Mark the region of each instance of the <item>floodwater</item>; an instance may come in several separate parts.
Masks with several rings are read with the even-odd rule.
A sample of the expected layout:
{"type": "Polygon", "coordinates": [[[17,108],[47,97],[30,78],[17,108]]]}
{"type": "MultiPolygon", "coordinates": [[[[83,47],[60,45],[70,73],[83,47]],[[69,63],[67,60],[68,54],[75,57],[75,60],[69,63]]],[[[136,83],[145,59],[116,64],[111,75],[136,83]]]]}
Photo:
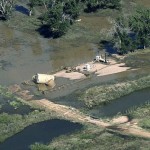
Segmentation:
{"type": "MultiPolygon", "coordinates": [[[[61,84],[58,80],[58,84],[61,85],[65,85],[69,83],[71,84],[70,85],[66,86],[55,91],[49,92],[46,93],[45,97],[54,101],[54,102],[58,102],[67,105],[67,104],[69,105],[76,104],[72,106],[75,106],[79,104],[76,101],[77,97],[75,93],[74,95],[73,92],[81,92],[87,88],[94,86],[99,85],[118,82],[122,81],[131,80],[145,75],[149,75],[150,69],[150,68],[143,69],[131,70],[129,70],[125,72],[118,73],[110,75],[102,76],[99,77],[95,75],[91,76],[91,78],[88,78],[82,81],[76,82],[78,81],[70,81],[67,79],[63,79],[63,83],[62,80],[62,78],[58,79],[61,80],[61,84]],[[76,83],[72,84],[71,83],[75,82],[76,83]],[[67,96],[68,95],[70,96],[67,96]]],[[[57,88],[57,84],[56,87],[54,88],[57,88]]],[[[56,79],[57,81],[57,78],[56,79]]]]}
{"type": "Polygon", "coordinates": [[[0,95],[0,113],[16,114],[24,115],[29,113],[35,109],[31,109],[30,106],[25,105],[21,104],[19,104],[19,106],[15,108],[16,107],[11,106],[10,103],[11,102],[13,101],[13,98],[8,98],[0,95]]]}
{"type": "Polygon", "coordinates": [[[51,72],[61,67],[62,66],[70,66],[85,62],[90,60],[94,58],[95,53],[93,49],[93,44],[91,43],[83,43],[69,42],[65,43],[59,39],[57,40],[45,39],[39,36],[33,36],[27,33],[24,33],[20,31],[6,27],[5,25],[0,24],[0,37],[1,41],[0,46],[0,83],[3,85],[8,85],[16,83],[20,84],[22,81],[26,80],[30,80],[35,73],[46,73],[51,72]]]}
{"type": "Polygon", "coordinates": [[[36,142],[40,143],[47,144],[55,138],[61,135],[70,134],[78,130],[82,129],[82,125],[78,123],[73,123],[68,121],[62,120],[55,119],[47,121],[46,121],[34,124],[30,126],[29,126],[19,133],[9,138],[1,144],[0,145],[0,149],[3,150],[27,150],[31,149],[28,147],[36,142]]]}
{"type": "MultiPolygon", "coordinates": [[[[44,38],[37,33],[33,32],[34,33],[23,32],[18,30],[14,28],[9,27],[0,21],[0,84],[7,86],[13,84],[21,84],[25,80],[30,80],[35,73],[49,73],[58,69],[62,66],[73,66],[93,60],[93,59],[99,50],[98,41],[99,43],[99,38],[93,40],[94,35],[99,36],[101,31],[101,30],[110,28],[109,17],[91,15],[91,16],[84,15],[80,17],[82,21],[77,23],[72,31],[69,32],[64,38],[56,39],[48,39],[44,38]],[[83,30],[77,30],[76,26],[83,30]]],[[[53,120],[32,125],[26,128],[21,132],[5,141],[4,143],[0,144],[0,149],[5,150],[10,150],[10,147],[16,150],[27,150],[29,145],[35,142],[41,142],[45,144],[49,142],[54,138],[60,135],[69,133],[74,131],[77,129],[81,129],[81,125],[61,120],[53,120]]],[[[83,92],[80,90],[95,85],[99,85],[104,84],[107,82],[111,82],[122,81],[130,79],[131,80],[138,76],[149,74],[150,69],[145,68],[137,70],[124,72],[106,76],[104,77],[98,77],[94,76],[91,78],[75,84],[68,88],[61,89],[55,92],[50,92],[44,96],[50,99],[53,99],[54,102],[73,106],[79,108],[82,106],[81,102],[76,102],[77,96],[72,92],[83,92]]],[[[113,115],[123,110],[124,111],[135,105],[139,105],[145,102],[149,96],[150,91],[146,89],[147,90],[138,91],[122,98],[100,109],[91,110],[91,115],[106,116],[113,115]]],[[[136,0],[139,4],[141,3],[149,7],[150,5],[150,0],[136,0]]],[[[60,84],[66,84],[70,81],[59,78],[57,82],[60,84]]]]}
{"type": "Polygon", "coordinates": [[[111,117],[120,113],[126,113],[126,111],[130,110],[128,109],[133,109],[148,102],[150,102],[150,88],[146,88],[148,89],[143,89],[139,91],[136,91],[128,95],[122,97],[118,99],[117,99],[111,103],[110,103],[105,106],[100,107],[102,108],[96,108],[89,111],[89,112],[92,116],[99,117],[111,117]]]}
{"type": "MultiPolygon", "coordinates": [[[[48,39],[41,36],[35,32],[25,32],[17,30],[17,28],[12,28],[1,22],[0,23],[0,84],[5,85],[15,84],[15,83],[19,84],[25,80],[30,80],[35,73],[49,73],[58,69],[62,66],[73,66],[93,60],[98,51],[101,50],[98,45],[101,30],[106,29],[110,29],[111,25],[109,21],[109,16],[112,15],[111,11],[107,14],[98,14],[96,15],[92,13],[90,14],[85,14],[80,17],[82,22],[78,22],[74,25],[72,30],[67,33],[67,35],[62,38],[58,39],[48,39]],[[94,34],[97,38],[93,40],[94,34]]],[[[146,5],[150,4],[149,0],[138,0],[139,4],[141,2],[146,5]]],[[[22,13],[22,17],[27,14],[22,13]]],[[[20,4],[18,8],[21,8],[20,4]]]]}
{"type": "MultiPolygon", "coordinates": [[[[93,60],[98,51],[98,47],[97,43],[99,42],[99,35],[101,30],[105,28],[106,29],[111,27],[107,17],[102,16],[86,15],[82,15],[81,18],[81,22],[77,22],[73,27],[73,29],[68,31],[67,35],[62,38],[58,39],[51,39],[45,38],[38,33],[32,31],[30,34],[30,31],[21,31],[16,28],[12,28],[1,22],[0,23],[0,84],[4,85],[8,85],[16,83],[19,84],[25,80],[30,80],[35,73],[48,73],[54,71],[58,69],[62,66],[74,66],[78,64],[93,60]],[[93,42],[94,35],[97,35],[93,42]]],[[[16,15],[21,14],[21,17],[26,16],[23,12],[22,15],[20,10],[16,15]]],[[[19,4],[19,9],[23,8],[19,4]]]]}
{"type": "MultiPolygon", "coordinates": [[[[150,6],[150,1],[148,0],[136,0],[136,2],[140,5],[144,6],[149,8],[150,6]]],[[[134,0],[134,1],[135,1],[135,0],[134,0]]]]}

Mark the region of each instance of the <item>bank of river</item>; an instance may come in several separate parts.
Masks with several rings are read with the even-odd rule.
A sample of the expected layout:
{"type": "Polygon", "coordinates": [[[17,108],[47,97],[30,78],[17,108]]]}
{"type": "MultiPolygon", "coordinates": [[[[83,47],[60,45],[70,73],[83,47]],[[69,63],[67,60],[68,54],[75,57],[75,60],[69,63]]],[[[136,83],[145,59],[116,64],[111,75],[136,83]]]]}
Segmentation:
{"type": "Polygon", "coordinates": [[[51,140],[61,135],[73,133],[74,132],[81,129],[82,127],[83,126],[77,123],[73,123],[68,121],[62,120],[54,119],[52,120],[46,121],[34,124],[25,128],[24,130],[9,138],[1,144],[0,145],[0,149],[3,150],[11,150],[9,149],[18,150],[28,150],[30,145],[35,143],[36,142],[37,142],[45,144],[49,143],[51,140]]]}
{"type": "Polygon", "coordinates": [[[112,117],[118,114],[127,114],[125,113],[129,111],[128,110],[136,108],[148,102],[150,102],[150,88],[146,88],[148,89],[144,89],[137,91],[136,91],[128,95],[122,97],[118,99],[117,99],[109,104],[105,105],[100,108],[97,107],[93,109],[88,111],[92,116],[103,118],[101,117],[112,117]]]}

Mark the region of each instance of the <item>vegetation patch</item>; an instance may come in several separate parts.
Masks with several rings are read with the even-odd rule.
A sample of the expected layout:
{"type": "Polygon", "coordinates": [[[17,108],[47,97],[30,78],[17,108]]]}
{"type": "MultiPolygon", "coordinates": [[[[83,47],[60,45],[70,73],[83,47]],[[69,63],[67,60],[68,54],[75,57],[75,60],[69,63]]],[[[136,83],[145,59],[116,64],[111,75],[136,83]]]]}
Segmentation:
{"type": "Polygon", "coordinates": [[[137,119],[139,120],[138,125],[145,129],[149,130],[150,132],[150,99],[149,102],[148,102],[145,104],[141,106],[136,108],[132,108],[128,110],[126,114],[132,119],[137,119]]]}
{"type": "Polygon", "coordinates": [[[14,109],[20,108],[19,107],[23,104],[21,102],[17,101],[12,101],[11,100],[10,105],[14,107],[14,109]]]}
{"type": "Polygon", "coordinates": [[[118,150],[124,150],[131,149],[142,150],[140,149],[148,150],[148,148],[150,145],[149,140],[144,139],[140,138],[137,138],[129,136],[125,136],[118,134],[113,133],[113,132],[98,128],[94,128],[96,127],[94,126],[90,125],[92,126],[85,127],[85,129],[77,133],[72,134],[68,136],[62,136],[52,141],[49,145],[45,145],[37,143],[32,145],[31,148],[31,150],[63,150],[65,149],[70,150],[74,149],[81,150],[85,149],[88,150],[99,150],[97,149],[104,150],[109,150],[113,148],[113,149],[118,150]]]}
{"type": "Polygon", "coordinates": [[[132,67],[136,68],[134,67],[149,67],[150,65],[150,58],[149,60],[150,56],[150,49],[146,49],[144,50],[140,50],[133,53],[126,54],[128,55],[124,58],[123,62],[127,65],[126,66],[132,67]]]}
{"type": "Polygon", "coordinates": [[[134,91],[149,87],[150,87],[150,76],[145,76],[147,77],[143,77],[136,80],[124,82],[113,84],[109,84],[100,86],[96,86],[89,89],[84,92],[83,95],[79,97],[79,100],[83,101],[88,108],[93,108],[91,107],[103,105],[108,103],[111,102],[111,101],[121,97],[122,96],[126,95],[134,91]]]}
{"type": "MultiPolygon", "coordinates": [[[[2,142],[9,137],[19,132],[25,128],[26,127],[34,123],[35,123],[47,120],[52,119],[54,118],[54,113],[47,111],[42,111],[36,110],[32,112],[27,115],[20,115],[18,114],[10,115],[6,113],[4,113],[0,114],[0,142],[2,142]]],[[[56,119],[57,117],[55,116],[56,119]]]]}
{"type": "MultiPolygon", "coordinates": [[[[30,107],[34,108],[34,110],[28,114],[24,115],[17,114],[13,114],[1,113],[0,116],[0,142],[2,142],[9,137],[19,132],[25,128],[26,127],[35,123],[51,119],[58,118],[59,118],[55,112],[44,110],[32,105],[31,103],[30,107]]],[[[22,99],[17,97],[11,93],[7,91],[8,90],[4,87],[0,86],[0,95],[4,96],[8,98],[12,99],[14,100],[10,102],[10,106],[11,105],[16,108],[20,107],[20,105],[24,105],[24,104],[28,105],[28,102],[25,103],[25,100],[22,99]]],[[[1,106],[3,105],[2,103],[1,106]]]]}

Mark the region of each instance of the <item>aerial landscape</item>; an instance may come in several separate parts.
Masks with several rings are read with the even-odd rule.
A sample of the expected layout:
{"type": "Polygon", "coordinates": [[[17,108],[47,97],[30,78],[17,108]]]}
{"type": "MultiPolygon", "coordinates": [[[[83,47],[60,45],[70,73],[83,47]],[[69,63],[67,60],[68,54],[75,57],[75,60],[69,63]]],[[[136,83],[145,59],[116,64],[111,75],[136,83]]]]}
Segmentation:
{"type": "Polygon", "coordinates": [[[112,150],[150,150],[150,0],[0,0],[0,150],[112,150]]]}

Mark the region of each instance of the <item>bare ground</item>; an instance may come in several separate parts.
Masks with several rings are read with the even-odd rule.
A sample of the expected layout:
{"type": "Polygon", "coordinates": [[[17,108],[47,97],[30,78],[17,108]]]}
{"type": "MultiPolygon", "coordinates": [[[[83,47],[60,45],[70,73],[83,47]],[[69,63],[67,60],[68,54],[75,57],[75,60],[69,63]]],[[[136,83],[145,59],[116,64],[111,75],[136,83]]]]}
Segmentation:
{"type": "MultiPolygon", "coordinates": [[[[98,62],[97,63],[91,62],[87,62],[91,67],[90,71],[88,72],[92,73],[92,72],[96,74],[98,76],[102,76],[106,75],[113,74],[121,72],[126,71],[129,69],[130,69],[130,67],[126,67],[124,63],[118,63],[114,60],[112,58],[109,62],[109,64],[102,63],[98,62]]],[[[71,80],[85,78],[85,75],[82,73],[80,73],[85,71],[84,70],[85,64],[81,64],[77,66],[76,65],[76,70],[80,70],[80,72],[75,72],[66,73],[66,70],[63,70],[58,72],[53,75],[57,77],[69,78],[71,80]]]]}

